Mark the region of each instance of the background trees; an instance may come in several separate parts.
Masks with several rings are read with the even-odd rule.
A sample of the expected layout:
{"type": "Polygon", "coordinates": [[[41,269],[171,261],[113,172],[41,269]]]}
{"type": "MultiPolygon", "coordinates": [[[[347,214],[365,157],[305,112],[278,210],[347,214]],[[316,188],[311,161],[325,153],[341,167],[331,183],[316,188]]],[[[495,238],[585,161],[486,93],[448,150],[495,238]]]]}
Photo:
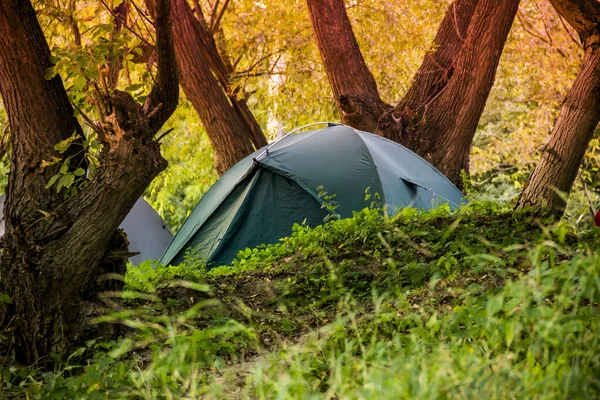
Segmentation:
{"type": "MultiPolygon", "coordinates": [[[[556,14],[549,2],[537,0],[523,0],[504,48],[493,86],[478,125],[470,155],[470,170],[475,184],[490,195],[507,198],[518,194],[535,164],[553,126],[561,104],[576,74],[583,54],[575,30],[556,14]]],[[[306,3],[301,2],[285,5],[264,0],[258,7],[253,1],[240,0],[216,3],[212,1],[198,1],[209,26],[215,4],[217,16],[223,10],[214,40],[220,52],[233,67],[229,80],[228,93],[245,93],[246,103],[267,137],[272,138],[282,129],[288,129],[317,120],[341,120],[314,38],[306,3]]],[[[379,96],[386,104],[394,104],[416,90],[412,85],[415,75],[433,75],[418,73],[439,53],[430,51],[452,2],[424,1],[369,1],[346,2],[348,16],[365,62],[378,85],[379,96]]],[[[213,147],[205,130],[188,101],[184,101],[172,120],[177,129],[164,139],[163,152],[172,165],[153,182],[147,194],[155,207],[176,228],[218,175],[213,172],[213,147]]],[[[80,79],[74,59],[87,64],[86,72],[95,73],[90,47],[94,43],[94,52],[100,59],[101,47],[99,40],[108,40],[113,31],[109,2],[73,2],[65,0],[39,0],[34,3],[59,66],[58,70],[67,84],[69,96],[81,107],[80,79]],[[74,42],[73,26],[77,26],[83,48],[67,45],[74,42]]],[[[141,1],[131,3],[126,26],[115,37],[114,52],[125,57],[119,89],[129,89],[133,80],[134,94],[150,90],[138,84],[152,81],[145,64],[133,64],[152,60],[152,40],[141,1]]],[[[592,150],[583,160],[582,174],[592,192],[597,182],[591,170],[599,166],[592,150]]],[[[567,212],[571,214],[583,209],[575,201],[567,212]]],[[[0,117],[0,127],[6,133],[5,120],[0,117]]],[[[590,149],[595,149],[598,141],[592,138],[590,149]]],[[[582,202],[585,197],[577,192],[574,196],[582,202]]],[[[1,175],[0,186],[6,185],[6,178],[1,175]]],[[[583,181],[577,180],[575,186],[580,187],[583,181]]],[[[189,0],[191,10],[197,6],[189,0]]]]}
{"type": "MultiPolygon", "coordinates": [[[[539,157],[539,151],[546,142],[565,96],[573,81],[583,54],[576,33],[546,1],[522,0],[516,19],[508,36],[490,93],[471,146],[470,165],[472,180],[480,193],[502,199],[512,199],[520,192],[539,157]]],[[[220,53],[233,65],[227,93],[244,92],[247,105],[267,138],[272,139],[281,131],[319,120],[341,120],[315,40],[306,2],[284,4],[265,0],[258,5],[249,0],[231,0],[221,18],[218,31],[213,36],[220,53]]],[[[436,52],[429,52],[452,2],[404,0],[346,2],[346,10],[366,64],[378,85],[378,92],[385,103],[393,104],[406,97],[416,74],[436,52]]],[[[175,230],[218,175],[214,171],[214,150],[205,129],[189,101],[184,100],[167,126],[177,128],[163,140],[163,152],[171,167],[156,178],[145,194],[175,230]]],[[[41,21],[58,63],[57,69],[65,81],[70,97],[81,108],[90,113],[79,88],[81,84],[78,62],[86,65],[85,73],[95,74],[105,41],[113,32],[109,2],[77,2],[74,10],[66,0],[40,0],[35,3],[41,21]],[[82,47],[69,46],[75,40],[69,20],[63,13],[72,14],[82,36],[82,47]]],[[[148,30],[143,3],[132,1],[126,26],[115,37],[114,52],[124,57],[119,88],[141,96],[148,91],[152,78],[143,62],[152,62],[152,32],[148,30]]],[[[598,182],[592,169],[598,168],[598,158],[593,155],[598,141],[593,138],[581,172],[593,197],[598,182]]],[[[584,211],[585,195],[577,190],[567,212],[577,218],[584,211]]],[[[197,2],[210,22],[215,1],[197,2]]],[[[226,2],[218,2],[217,15],[226,2]]],[[[583,180],[579,179],[574,184],[580,189],[583,180]]],[[[195,9],[195,2],[188,1],[190,8],[195,9]]]]}
{"type": "Polygon", "coordinates": [[[532,206],[538,208],[542,206],[552,208],[562,213],[566,205],[566,197],[570,192],[586,150],[600,119],[600,27],[597,22],[600,17],[600,3],[594,0],[577,1],[563,0],[552,0],[551,2],[558,13],[576,29],[583,47],[584,55],[577,78],[566,97],[548,143],[543,150],[539,163],[535,168],[518,202],[518,207],[532,206]]]}
{"type": "MultiPolygon", "coordinates": [[[[575,31],[555,12],[550,3],[543,1],[523,0],[504,47],[492,89],[480,118],[470,151],[470,168],[473,181],[480,193],[502,199],[514,199],[520,192],[539,157],[540,151],[552,129],[560,107],[577,72],[582,51],[575,31]]],[[[246,92],[250,109],[268,137],[273,138],[281,125],[288,129],[317,120],[336,120],[344,118],[338,111],[313,34],[306,4],[283,5],[265,2],[258,13],[253,2],[231,1],[221,21],[222,32],[216,38],[220,47],[237,60],[230,82],[230,87],[243,87],[246,92]],[[275,84],[274,80],[283,80],[283,85],[275,84]]],[[[444,17],[448,20],[451,2],[359,1],[346,3],[346,10],[366,65],[377,83],[379,94],[384,103],[394,104],[401,99],[407,99],[421,87],[428,87],[426,78],[434,74],[419,73],[441,52],[432,52],[432,44],[443,28],[444,17]],[[413,86],[415,76],[420,76],[423,86],[413,86]],[[387,29],[374,29],[382,25],[387,29]]],[[[188,143],[195,149],[209,145],[205,138],[189,133],[195,129],[203,130],[183,106],[176,115],[180,125],[192,128],[179,129],[167,138],[166,154],[171,160],[171,168],[153,182],[150,193],[151,200],[176,227],[185,217],[185,208],[190,209],[216,176],[210,173],[210,160],[196,152],[191,154],[175,143],[188,143]]],[[[597,183],[593,169],[599,166],[595,155],[597,140],[593,138],[581,173],[594,197],[597,183]]],[[[587,200],[582,191],[576,191],[567,213],[577,219],[586,209],[587,200]]],[[[442,154],[447,146],[439,146],[435,149],[442,154]]],[[[203,9],[210,9],[210,4],[201,2],[203,9]]],[[[574,185],[580,188],[583,181],[578,179],[574,185]]],[[[454,4],[466,6],[466,2],[454,4]]]]}

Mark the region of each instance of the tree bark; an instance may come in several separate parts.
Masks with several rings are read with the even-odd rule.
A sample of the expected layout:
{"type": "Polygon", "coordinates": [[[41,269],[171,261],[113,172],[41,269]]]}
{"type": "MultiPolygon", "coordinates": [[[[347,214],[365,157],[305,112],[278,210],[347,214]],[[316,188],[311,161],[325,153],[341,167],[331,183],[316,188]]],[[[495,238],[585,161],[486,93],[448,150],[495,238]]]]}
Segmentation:
{"type": "Polygon", "coordinates": [[[439,27],[433,42],[431,50],[426,54],[421,65],[413,78],[412,85],[399,103],[382,118],[390,120],[382,124],[391,125],[397,129],[385,129],[384,136],[401,143],[405,132],[414,132],[422,121],[429,104],[434,101],[437,96],[444,91],[452,76],[457,59],[466,41],[469,26],[479,0],[458,0],[450,5],[439,27]]]}
{"type": "Polygon", "coordinates": [[[219,54],[212,35],[203,24],[196,19],[192,10],[186,0],[173,0],[174,26],[174,36],[182,87],[186,95],[196,110],[206,130],[215,152],[215,167],[220,175],[254,150],[268,144],[260,128],[243,99],[238,98],[239,94],[229,90],[228,86],[231,73],[231,67],[226,66],[219,54]]]}
{"type": "Polygon", "coordinates": [[[379,119],[389,107],[381,100],[375,80],[365,62],[361,53],[350,23],[343,0],[307,0],[307,3],[315,37],[331,88],[343,123],[360,130],[371,132],[377,131],[379,119]]]}
{"type": "Polygon", "coordinates": [[[595,0],[574,1],[568,0],[550,0],[554,7],[579,33],[584,49],[584,57],[578,74],[566,97],[548,143],[545,147],[540,160],[529,179],[528,183],[517,203],[517,208],[531,207],[538,210],[548,209],[561,215],[566,206],[566,199],[576,178],[578,169],[587,149],[589,143],[600,120],[600,28],[598,24],[600,17],[600,3],[595,0]]]}
{"type": "Polygon", "coordinates": [[[519,4],[519,0],[456,0],[449,8],[438,30],[433,46],[435,50],[427,54],[406,95],[395,107],[386,106],[379,98],[376,85],[364,61],[356,43],[342,0],[307,0],[316,38],[343,122],[355,127],[379,134],[404,145],[428,160],[458,186],[462,186],[460,170],[469,170],[469,150],[480,118],[493,83],[500,56],[519,4]]]}
{"type": "MultiPolygon", "coordinates": [[[[205,58],[210,62],[211,69],[217,78],[221,86],[228,96],[232,105],[237,113],[246,124],[249,131],[249,136],[256,148],[259,148],[267,145],[267,141],[258,123],[249,109],[246,102],[246,95],[241,88],[230,89],[230,82],[234,69],[228,59],[223,57],[219,51],[213,34],[208,28],[208,24],[199,5],[196,9],[198,24],[197,31],[201,40],[204,45],[201,49],[205,58]]],[[[227,7],[227,1],[223,7],[227,7]]],[[[224,11],[223,8],[221,15],[224,11]]]]}
{"type": "Polygon", "coordinates": [[[466,38],[461,50],[449,70],[450,77],[446,85],[430,100],[421,106],[423,110],[419,121],[412,120],[407,125],[400,120],[397,124],[395,118],[381,122],[387,136],[398,141],[419,154],[434,165],[454,183],[462,188],[461,170],[469,171],[470,148],[481,116],[494,81],[501,54],[511,26],[516,14],[520,0],[479,0],[467,32],[466,38]]]}
{"type": "Polygon", "coordinates": [[[86,183],[75,196],[68,197],[45,188],[48,180],[57,173],[58,167],[41,168],[42,161],[61,156],[54,148],[55,144],[81,131],[60,78],[45,80],[45,70],[51,66],[49,49],[30,2],[0,0],[0,90],[9,119],[12,147],[11,169],[5,206],[6,233],[3,239],[4,251],[0,266],[0,291],[12,297],[12,304],[0,309],[0,323],[11,332],[17,359],[26,363],[31,363],[53,352],[63,353],[90,334],[99,334],[88,322],[98,311],[98,293],[103,287],[97,281],[111,255],[111,245],[121,246],[115,235],[119,225],[149,183],[167,164],[160,155],[159,146],[153,137],[175,109],[178,98],[178,87],[170,25],[169,0],[158,0],[156,26],[159,63],[156,84],[144,105],[137,104],[129,94],[117,91],[106,98],[106,123],[98,127],[98,135],[102,142],[100,165],[93,178],[86,183]]]}

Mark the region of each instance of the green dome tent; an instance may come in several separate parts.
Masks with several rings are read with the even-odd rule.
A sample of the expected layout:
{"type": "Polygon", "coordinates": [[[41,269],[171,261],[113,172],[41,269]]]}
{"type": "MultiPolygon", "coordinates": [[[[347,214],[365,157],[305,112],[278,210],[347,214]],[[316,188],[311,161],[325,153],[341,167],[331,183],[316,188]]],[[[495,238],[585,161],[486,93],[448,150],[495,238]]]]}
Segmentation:
{"type": "Polygon", "coordinates": [[[275,243],[292,232],[292,224],[304,222],[310,226],[322,224],[328,213],[334,212],[343,218],[351,217],[353,212],[369,206],[374,198],[367,200],[365,194],[367,187],[370,194],[378,193],[383,205],[391,215],[399,208],[412,207],[428,209],[447,202],[453,209],[461,203],[463,196],[451,182],[430,164],[417,155],[400,145],[384,138],[343,125],[329,123],[326,128],[286,136],[246,157],[225,173],[209,190],[194,209],[162,256],[160,263],[175,265],[183,261],[186,251],[200,256],[210,266],[228,265],[240,250],[258,245],[275,243]],[[322,206],[325,201],[337,206],[334,211],[322,206]],[[326,191],[328,195],[319,197],[320,191],[326,191]]]}

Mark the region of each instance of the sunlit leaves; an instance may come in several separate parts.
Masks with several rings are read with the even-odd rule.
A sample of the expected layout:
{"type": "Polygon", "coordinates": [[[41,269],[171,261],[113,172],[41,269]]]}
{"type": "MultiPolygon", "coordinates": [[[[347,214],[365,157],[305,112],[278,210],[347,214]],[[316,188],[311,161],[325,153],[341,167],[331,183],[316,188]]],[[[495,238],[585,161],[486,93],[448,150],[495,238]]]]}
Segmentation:
{"type": "MultiPolygon", "coordinates": [[[[478,129],[471,155],[471,169],[475,189],[486,186],[485,196],[510,200],[520,192],[556,120],[559,108],[577,72],[581,54],[576,35],[559,19],[549,3],[536,0],[522,0],[518,16],[514,23],[501,60],[497,76],[478,129]]],[[[222,57],[234,67],[228,91],[246,99],[255,117],[270,139],[300,125],[320,120],[340,120],[313,36],[305,1],[231,0],[214,34],[222,57]]],[[[130,93],[140,102],[144,101],[153,82],[152,75],[147,66],[151,65],[153,37],[152,27],[144,13],[145,8],[142,0],[131,1],[128,27],[114,33],[114,18],[109,10],[117,6],[121,1],[63,0],[35,0],[34,5],[52,50],[54,66],[46,70],[48,80],[59,73],[73,103],[93,120],[98,120],[96,103],[103,90],[102,72],[108,63],[117,62],[122,66],[117,87],[130,93]],[[81,38],[77,43],[74,25],[81,38]]],[[[346,4],[354,32],[366,61],[376,80],[383,100],[393,104],[405,93],[431,42],[451,0],[347,0],[346,4]]],[[[180,106],[170,125],[176,131],[165,139],[162,149],[171,166],[155,182],[147,192],[153,204],[176,228],[216,178],[212,166],[212,148],[194,111],[183,98],[180,106]]],[[[582,178],[576,181],[576,190],[585,181],[594,200],[598,198],[600,147],[595,139],[583,163],[582,178]]],[[[217,12],[213,12],[214,0],[198,0],[209,26],[224,3],[220,1],[217,12]]],[[[583,192],[577,191],[570,197],[580,205],[588,202],[583,192]]],[[[4,129],[7,119],[0,106],[0,130],[4,129]]],[[[91,154],[87,156],[92,170],[98,165],[91,154]]],[[[575,219],[586,210],[578,205],[575,219]]],[[[7,164],[1,164],[2,173],[7,170],[7,164]]]]}

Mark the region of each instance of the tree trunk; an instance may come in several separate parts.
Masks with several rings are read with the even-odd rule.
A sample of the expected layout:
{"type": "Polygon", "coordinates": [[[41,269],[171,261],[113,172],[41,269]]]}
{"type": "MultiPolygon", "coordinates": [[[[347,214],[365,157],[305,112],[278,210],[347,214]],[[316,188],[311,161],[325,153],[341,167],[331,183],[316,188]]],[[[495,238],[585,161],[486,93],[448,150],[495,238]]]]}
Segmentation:
{"type": "Polygon", "coordinates": [[[266,140],[258,124],[247,107],[246,102],[237,98],[237,94],[229,92],[228,86],[230,73],[219,55],[211,33],[196,19],[186,0],[173,0],[174,28],[174,37],[182,88],[196,110],[206,130],[215,152],[215,167],[220,175],[254,150],[267,144],[266,140]]]}
{"type": "Polygon", "coordinates": [[[520,0],[479,0],[467,32],[465,41],[448,72],[450,77],[445,87],[426,103],[422,105],[423,111],[419,121],[411,121],[407,124],[395,119],[382,121],[381,125],[387,136],[397,140],[423,157],[435,166],[453,182],[462,188],[461,169],[468,173],[470,149],[481,116],[494,81],[499,60],[511,26],[516,14],[520,0]]]}
{"type": "Polygon", "coordinates": [[[493,83],[500,56],[520,0],[456,0],[449,8],[439,28],[433,46],[436,50],[427,55],[413,80],[411,88],[396,107],[386,106],[379,98],[376,85],[364,61],[356,43],[342,0],[307,0],[318,46],[344,123],[379,134],[406,146],[428,160],[458,186],[462,186],[460,171],[469,169],[469,150],[480,118],[493,83]]]}
{"type": "MultiPolygon", "coordinates": [[[[256,148],[259,148],[268,145],[266,139],[258,123],[249,109],[246,102],[246,94],[241,88],[237,87],[231,90],[229,86],[231,77],[234,71],[233,67],[227,58],[222,57],[218,49],[213,33],[209,31],[207,23],[200,7],[196,7],[198,23],[196,28],[203,45],[201,49],[205,60],[209,61],[212,71],[218,79],[220,85],[228,96],[230,101],[236,112],[247,125],[248,135],[256,148]]],[[[226,7],[227,1],[223,7],[226,7]]]]}
{"type": "Polygon", "coordinates": [[[536,209],[549,209],[559,214],[563,212],[566,206],[566,198],[570,192],[588,145],[600,120],[600,30],[596,24],[600,18],[600,4],[595,0],[574,1],[568,0],[552,0],[553,7],[579,32],[584,48],[584,57],[578,74],[564,102],[548,143],[545,147],[540,160],[529,179],[528,183],[518,201],[517,208],[532,207],[536,209]]]}
{"type": "MultiPolygon", "coordinates": [[[[466,41],[469,26],[479,0],[458,0],[450,5],[438,29],[430,51],[425,56],[421,65],[413,78],[412,84],[410,88],[396,107],[388,112],[383,118],[392,121],[392,127],[384,128],[383,135],[395,141],[402,143],[405,132],[414,132],[422,121],[429,104],[444,91],[453,74],[456,61],[466,41]],[[399,127],[396,121],[401,121],[399,127]]],[[[389,122],[382,124],[389,126],[389,122]]]]}
{"type": "Polygon", "coordinates": [[[336,103],[343,123],[360,130],[376,133],[379,119],[389,107],[381,100],[375,80],[367,66],[361,53],[348,18],[343,0],[306,0],[317,44],[336,103]]]}
{"type": "MultiPolygon", "coordinates": [[[[177,104],[178,86],[170,28],[168,0],[160,0],[156,25],[159,66],[156,84],[143,107],[135,102],[127,93],[117,91],[107,99],[106,123],[97,129],[103,145],[99,169],[75,196],[70,197],[45,189],[48,180],[58,172],[58,167],[41,168],[42,161],[62,156],[53,148],[55,144],[70,137],[75,132],[81,132],[60,78],[45,80],[45,70],[51,66],[49,49],[30,2],[0,0],[0,89],[11,127],[12,153],[10,175],[5,206],[6,231],[3,239],[4,251],[0,265],[0,291],[12,297],[12,304],[0,309],[0,324],[9,329],[17,360],[31,363],[53,352],[62,353],[81,341],[90,331],[99,332],[89,324],[89,319],[98,313],[98,293],[103,287],[97,280],[111,255],[111,245],[121,245],[115,236],[116,229],[149,183],[166,165],[153,136],[172,113],[177,104]]],[[[72,168],[82,166],[76,161],[72,168]]]]}

